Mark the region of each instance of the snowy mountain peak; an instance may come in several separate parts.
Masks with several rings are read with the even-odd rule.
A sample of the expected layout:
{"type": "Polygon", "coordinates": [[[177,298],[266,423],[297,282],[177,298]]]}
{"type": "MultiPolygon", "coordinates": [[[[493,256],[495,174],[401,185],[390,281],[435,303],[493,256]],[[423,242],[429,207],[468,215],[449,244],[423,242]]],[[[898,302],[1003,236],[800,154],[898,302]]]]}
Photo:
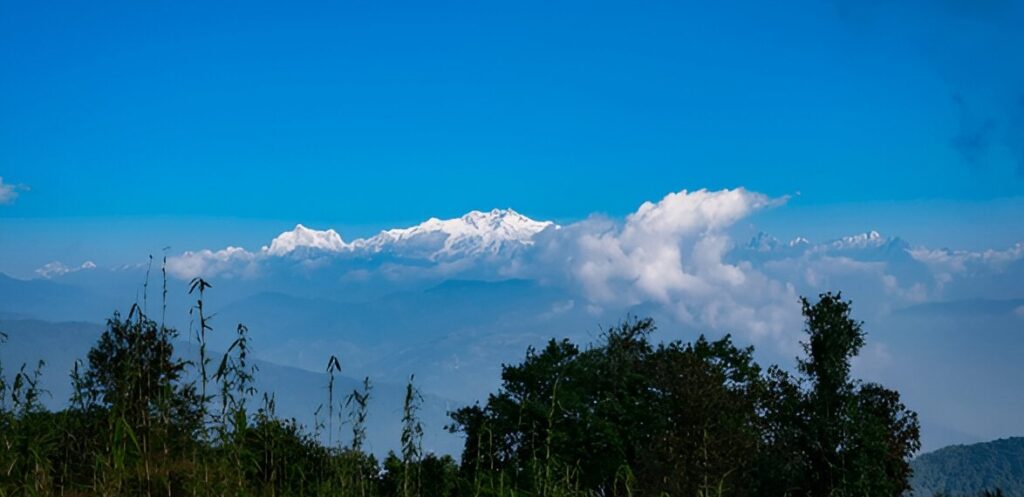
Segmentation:
{"type": "Polygon", "coordinates": [[[511,209],[494,209],[488,212],[472,211],[459,218],[463,223],[479,231],[496,231],[506,233],[510,238],[531,237],[554,223],[548,222],[539,222],[531,219],[511,209]]]}
{"type": "Polygon", "coordinates": [[[865,233],[849,236],[845,236],[840,239],[833,242],[833,248],[841,249],[850,248],[860,248],[877,247],[885,244],[889,240],[877,231],[873,230],[865,233]]]}
{"type": "Polygon", "coordinates": [[[75,267],[70,267],[59,261],[53,261],[35,270],[36,274],[45,279],[49,279],[84,270],[94,269],[98,266],[91,261],[86,261],[79,266],[75,267]]]}
{"type": "Polygon", "coordinates": [[[273,239],[269,247],[264,246],[263,251],[271,255],[280,256],[286,255],[298,249],[303,248],[333,252],[339,252],[349,248],[336,231],[332,229],[321,231],[308,228],[301,224],[297,224],[293,230],[284,232],[273,239]]]}
{"type": "Polygon", "coordinates": [[[881,234],[877,231],[872,230],[867,232],[843,237],[822,243],[811,243],[807,238],[800,236],[784,243],[775,237],[761,231],[749,241],[745,247],[748,251],[769,254],[789,254],[806,252],[811,253],[822,253],[873,250],[888,250],[896,252],[907,250],[911,247],[899,237],[888,237],[881,234]]]}
{"type": "Polygon", "coordinates": [[[548,221],[535,221],[511,209],[495,209],[486,212],[474,210],[460,217],[444,220],[433,217],[416,226],[386,230],[370,238],[359,238],[347,244],[335,230],[315,230],[298,223],[293,230],[284,232],[273,239],[270,245],[262,247],[265,254],[273,256],[285,256],[299,249],[337,253],[372,254],[384,252],[411,258],[435,259],[482,254],[496,254],[505,249],[532,245],[534,235],[555,224],[548,221]]]}
{"type": "Polygon", "coordinates": [[[352,246],[374,252],[398,252],[406,255],[427,257],[433,259],[470,255],[496,254],[506,248],[531,245],[533,236],[555,223],[535,221],[511,209],[494,209],[488,212],[474,210],[458,218],[443,220],[434,217],[414,227],[387,230],[369,239],[353,241],[352,246]]]}
{"type": "Polygon", "coordinates": [[[801,236],[798,236],[789,241],[784,243],[774,236],[764,232],[760,232],[750,240],[746,249],[758,252],[771,252],[780,250],[801,249],[811,246],[809,240],[801,236]]]}

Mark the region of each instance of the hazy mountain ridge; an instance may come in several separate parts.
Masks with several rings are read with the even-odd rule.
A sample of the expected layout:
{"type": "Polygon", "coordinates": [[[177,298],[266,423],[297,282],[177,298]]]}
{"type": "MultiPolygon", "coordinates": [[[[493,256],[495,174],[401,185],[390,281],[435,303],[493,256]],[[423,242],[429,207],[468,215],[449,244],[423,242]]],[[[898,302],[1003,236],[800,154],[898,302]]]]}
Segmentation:
{"type": "Polygon", "coordinates": [[[106,318],[113,309],[114,300],[98,288],[88,288],[45,279],[20,280],[0,273],[0,311],[27,316],[41,317],[45,316],[54,320],[84,320],[99,321],[106,318]]]}
{"type": "MultiPolygon", "coordinates": [[[[104,329],[103,325],[85,322],[49,322],[32,319],[0,319],[0,331],[8,335],[7,343],[0,345],[0,363],[9,380],[24,363],[30,373],[42,359],[40,385],[47,393],[40,399],[51,411],[65,406],[72,392],[70,374],[76,360],[83,360],[104,329]]],[[[314,414],[318,407],[327,403],[327,374],[257,360],[256,386],[259,392],[250,402],[253,407],[260,406],[262,393],[273,393],[279,415],[285,418],[294,418],[311,430],[314,423],[314,414]]],[[[372,388],[367,429],[369,450],[382,457],[389,450],[398,450],[404,385],[378,381],[371,377],[372,388]]],[[[447,433],[443,427],[449,423],[447,413],[463,404],[424,392],[424,401],[420,415],[425,427],[424,447],[428,450],[445,454],[459,454],[462,442],[458,436],[447,433]]],[[[345,413],[341,405],[346,395],[361,386],[361,379],[339,374],[335,379],[335,414],[345,413]]],[[[194,362],[198,356],[197,345],[182,333],[175,346],[177,355],[194,362]]],[[[343,442],[349,438],[349,433],[341,421],[335,419],[335,440],[343,442]]],[[[211,349],[209,353],[215,365],[222,353],[211,349]]],[[[342,357],[343,372],[347,368],[342,357]]]]}

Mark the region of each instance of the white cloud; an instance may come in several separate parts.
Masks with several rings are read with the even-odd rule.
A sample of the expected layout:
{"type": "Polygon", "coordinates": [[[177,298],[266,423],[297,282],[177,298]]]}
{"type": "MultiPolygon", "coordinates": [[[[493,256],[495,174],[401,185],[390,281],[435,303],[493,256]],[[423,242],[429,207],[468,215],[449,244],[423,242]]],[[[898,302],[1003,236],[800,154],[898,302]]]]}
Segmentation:
{"type": "Polygon", "coordinates": [[[16,184],[5,183],[2,177],[0,177],[0,205],[8,205],[13,203],[17,198],[20,191],[28,190],[27,186],[16,184]]]}
{"type": "Polygon", "coordinates": [[[979,268],[988,269],[1001,269],[1014,262],[1024,259],[1024,243],[1018,243],[1013,246],[1004,250],[964,251],[953,251],[946,249],[940,249],[916,248],[909,251],[910,255],[915,259],[943,274],[956,274],[979,268]]]}
{"type": "Polygon", "coordinates": [[[722,256],[730,247],[730,241],[723,231],[738,220],[771,203],[766,196],[741,189],[713,192],[705,191],[671,193],[657,203],[646,202],[634,213],[628,216],[621,230],[598,223],[582,223],[564,231],[563,236],[575,239],[576,253],[571,262],[573,275],[581,282],[589,295],[597,301],[621,300],[623,283],[630,287],[633,301],[640,297],[666,303],[679,293],[694,295],[706,294],[717,285],[734,286],[743,285],[746,276],[738,267],[723,263],[722,256]]]}
{"type": "Polygon", "coordinates": [[[909,255],[915,260],[926,266],[932,273],[934,283],[940,291],[955,281],[982,277],[1004,273],[1014,265],[1024,260],[1024,243],[1018,243],[1004,250],[964,251],[960,250],[956,251],[945,249],[931,249],[923,247],[918,247],[908,251],[909,255]]]}
{"type": "Polygon", "coordinates": [[[257,255],[238,247],[229,247],[218,251],[213,251],[206,249],[194,252],[188,251],[179,256],[167,258],[167,270],[169,275],[186,280],[201,276],[207,278],[221,274],[233,276],[253,277],[257,272],[257,255]]]}
{"type": "MultiPolygon", "coordinates": [[[[867,319],[907,305],[946,298],[961,298],[969,293],[951,293],[949,289],[996,288],[985,279],[994,275],[1004,281],[1024,257],[1024,243],[1003,251],[961,252],[911,247],[907,242],[871,231],[820,244],[801,239],[787,245],[763,233],[750,243],[735,244],[731,234],[752,214],[787,201],[740,188],[716,191],[701,190],[670,193],[657,202],[646,202],[620,222],[598,215],[561,227],[531,220],[512,211],[475,212],[450,221],[431,220],[413,228],[386,231],[375,237],[345,242],[335,230],[311,230],[300,225],[274,238],[270,245],[252,253],[237,247],[189,252],[168,259],[168,273],[176,277],[266,278],[275,283],[299,275],[302,283],[329,291],[342,285],[421,286],[453,278],[528,278],[566,290],[576,309],[606,315],[626,311],[635,306],[653,306],[696,330],[740,333],[752,341],[773,341],[787,347],[795,345],[802,325],[797,297],[839,290],[857,302],[858,314],[867,319]],[[438,252],[464,231],[472,235],[458,238],[459,257],[437,257],[438,252]],[[450,225],[461,229],[441,229],[450,225]]],[[[1004,288],[1018,288],[1011,280],[1004,288]]]]}
{"type": "Polygon", "coordinates": [[[671,193],[656,203],[646,202],[620,226],[603,218],[592,218],[539,237],[537,259],[518,265],[525,274],[541,278],[560,271],[594,304],[604,308],[620,308],[645,303],[660,304],[679,320],[698,328],[743,333],[754,339],[776,338],[799,322],[798,298],[792,286],[769,278],[747,262],[727,263],[726,256],[734,247],[727,230],[758,210],[783,202],[740,188],[734,190],[681,192],[671,193]]]}

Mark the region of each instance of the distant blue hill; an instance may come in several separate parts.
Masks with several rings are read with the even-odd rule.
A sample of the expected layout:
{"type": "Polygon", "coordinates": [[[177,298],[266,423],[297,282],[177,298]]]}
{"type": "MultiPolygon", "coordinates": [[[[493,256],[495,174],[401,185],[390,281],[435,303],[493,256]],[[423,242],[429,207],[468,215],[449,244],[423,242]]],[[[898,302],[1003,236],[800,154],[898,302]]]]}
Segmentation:
{"type": "MultiPolygon", "coordinates": [[[[6,376],[11,378],[24,362],[30,371],[40,359],[44,361],[40,386],[49,393],[41,399],[49,409],[60,409],[66,405],[72,391],[69,374],[76,359],[83,359],[104,329],[102,325],[84,322],[70,322],[54,323],[32,319],[5,319],[0,319],[0,330],[8,335],[8,342],[0,346],[0,363],[6,376]]],[[[258,405],[263,392],[272,392],[275,397],[278,415],[285,418],[293,418],[310,428],[314,423],[313,415],[319,405],[327,403],[328,375],[256,360],[259,370],[256,375],[258,393],[252,405],[258,405]]],[[[367,428],[367,448],[379,456],[385,455],[388,450],[398,450],[405,384],[373,382],[367,428]]],[[[443,427],[450,422],[446,413],[463,405],[425,392],[420,416],[425,428],[424,447],[428,451],[457,455],[462,451],[461,437],[446,432],[443,427]]],[[[347,394],[361,385],[361,380],[346,376],[337,376],[335,380],[335,400],[340,403],[347,394]]],[[[176,345],[176,352],[186,359],[194,359],[197,355],[195,344],[180,340],[176,345]]],[[[349,439],[349,427],[336,419],[334,424],[337,432],[335,440],[342,443],[349,439]]],[[[220,353],[212,351],[210,355],[219,361],[220,353]]],[[[336,407],[335,414],[345,412],[341,407],[336,407]]]]}
{"type": "Polygon", "coordinates": [[[114,299],[106,297],[94,290],[89,290],[76,286],[43,279],[19,280],[0,273],[0,312],[32,317],[45,316],[49,319],[64,321],[69,320],[81,320],[100,321],[109,315],[114,309],[114,299]]]}

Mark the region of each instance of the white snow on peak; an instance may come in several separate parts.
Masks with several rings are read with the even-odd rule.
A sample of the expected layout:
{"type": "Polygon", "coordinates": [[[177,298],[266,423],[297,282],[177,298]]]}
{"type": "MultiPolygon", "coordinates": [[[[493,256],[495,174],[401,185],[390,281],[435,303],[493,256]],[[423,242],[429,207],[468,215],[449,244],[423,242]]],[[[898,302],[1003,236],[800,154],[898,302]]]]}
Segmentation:
{"type": "Polygon", "coordinates": [[[551,226],[558,227],[549,221],[535,221],[511,209],[494,209],[488,212],[472,211],[458,218],[444,220],[433,218],[413,227],[385,230],[372,237],[356,239],[347,244],[333,228],[323,231],[311,229],[299,224],[293,230],[284,232],[274,238],[269,246],[263,246],[263,253],[273,256],[285,256],[300,248],[335,253],[345,252],[374,254],[385,252],[407,257],[435,259],[462,256],[498,253],[504,249],[531,245],[536,234],[551,226]]]}
{"type": "Polygon", "coordinates": [[[883,236],[878,232],[874,230],[865,233],[849,236],[845,236],[838,240],[832,241],[832,247],[837,249],[852,248],[859,248],[876,247],[884,245],[889,239],[883,236]]]}
{"type": "Polygon", "coordinates": [[[357,240],[352,243],[353,248],[371,252],[394,251],[427,256],[433,259],[456,256],[487,254],[495,254],[508,247],[532,245],[534,235],[555,224],[548,221],[535,221],[511,209],[494,209],[488,212],[472,211],[458,218],[443,220],[434,217],[414,227],[386,230],[371,238],[357,240]]]}
{"type": "Polygon", "coordinates": [[[789,241],[784,243],[773,236],[762,232],[753,237],[747,245],[748,250],[765,253],[791,253],[798,252],[823,253],[864,250],[870,250],[889,247],[906,249],[910,247],[899,238],[884,236],[877,231],[872,230],[864,233],[842,237],[828,242],[820,243],[813,243],[804,237],[798,236],[789,241]]]}
{"type": "Polygon", "coordinates": [[[797,237],[793,239],[788,242],[788,246],[791,247],[806,246],[810,244],[810,241],[806,238],[801,236],[797,236],[797,237]]]}
{"type": "Polygon", "coordinates": [[[76,267],[70,267],[59,261],[55,261],[48,263],[34,271],[42,278],[50,279],[83,270],[95,269],[98,266],[93,262],[88,260],[76,267]]]}
{"type": "Polygon", "coordinates": [[[280,256],[286,255],[300,248],[305,248],[331,252],[340,252],[349,248],[336,231],[332,229],[322,231],[308,228],[298,223],[293,230],[284,232],[273,239],[269,247],[264,246],[263,251],[271,255],[280,256]]]}
{"type": "Polygon", "coordinates": [[[754,251],[761,252],[770,252],[778,250],[798,249],[811,246],[809,240],[801,236],[799,236],[783,244],[779,239],[764,232],[759,232],[748,244],[747,248],[754,251]]]}

